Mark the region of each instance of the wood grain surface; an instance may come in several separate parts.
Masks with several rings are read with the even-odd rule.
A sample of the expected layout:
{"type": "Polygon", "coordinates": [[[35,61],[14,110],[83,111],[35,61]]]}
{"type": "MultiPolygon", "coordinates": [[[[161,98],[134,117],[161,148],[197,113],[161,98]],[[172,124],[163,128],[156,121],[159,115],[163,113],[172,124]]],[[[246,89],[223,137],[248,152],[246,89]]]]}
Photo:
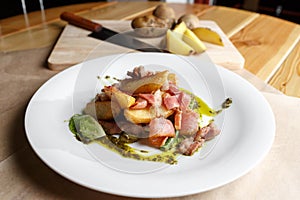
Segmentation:
{"type": "Polygon", "coordinates": [[[116,3],[117,2],[113,2],[107,3],[101,2],[99,3],[89,3],[77,5],[70,5],[54,8],[47,9],[43,12],[39,11],[32,12],[27,14],[27,16],[23,15],[19,15],[11,17],[6,19],[2,19],[0,20],[1,28],[1,35],[4,36],[17,33],[23,31],[27,29],[31,29],[42,24],[43,25],[48,24],[54,21],[58,21],[60,13],[66,11],[78,13],[86,12],[86,11],[92,9],[90,8],[96,9],[100,9],[102,8],[116,3]]]}
{"type": "Polygon", "coordinates": [[[292,96],[300,97],[300,46],[300,42],[298,42],[296,46],[292,51],[291,53],[283,63],[276,73],[274,75],[269,82],[269,84],[270,84],[285,94],[292,96]]]}
{"type": "Polygon", "coordinates": [[[79,14],[83,14],[95,10],[101,9],[103,8],[117,3],[115,2],[111,2],[107,3],[102,2],[98,3],[90,3],[75,5],[71,5],[54,8],[52,8],[45,10],[44,17],[42,11],[37,11],[30,13],[26,16],[20,15],[0,20],[0,33],[1,37],[0,44],[0,52],[8,52],[47,47],[52,46],[55,42],[59,36],[62,30],[67,23],[60,20],[59,16],[62,12],[66,11],[73,12],[79,14]]]}
{"type": "Polygon", "coordinates": [[[300,26],[295,26],[295,24],[284,21],[278,19],[276,20],[272,17],[264,15],[260,15],[260,17],[254,20],[240,31],[230,38],[232,41],[246,59],[245,60],[245,68],[256,75],[263,80],[268,81],[281,65],[284,60],[292,50],[294,48],[300,37],[300,26]],[[270,34],[265,34],[268,32],[270,34]]]}

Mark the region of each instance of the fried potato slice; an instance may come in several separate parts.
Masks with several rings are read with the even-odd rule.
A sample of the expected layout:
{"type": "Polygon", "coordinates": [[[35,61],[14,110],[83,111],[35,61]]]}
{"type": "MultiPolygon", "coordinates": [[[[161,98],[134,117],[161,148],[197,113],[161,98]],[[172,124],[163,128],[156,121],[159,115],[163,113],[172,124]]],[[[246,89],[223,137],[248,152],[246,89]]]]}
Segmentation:
{"type": "MultiPolygon", "coordinates": [[[[156,116],[155,112],[154,111],[151,107],[148,107],[144,109],[133,110],[135,109],[125,109],[124,111],[124,115],[127,120],[131,122],[136,124],[145,123],[150,123],[151,119],[155,118],[156,116]]],[[[168,110],[163,106],[161,106],[160,109],[159,113],[160,113],[162,117],[166,118],[173,114],[175,112],[172,110],[168,110]]]]}
{"type": "Polygon", "coordinates": [[[91,115],[91,116],[95,117],[99,120],[109,120],[113,119],[113,114],[111,101],[97,101],[95,102],[91,102],[87,104],[84,110],[84,113],[87,114],[91,115]]]}
{"type": "Polygon", "coordinates": [[[111,97],[111,101],[113,102],[117,102],[119,105],[121,109],[123,109],[131,107],[135,102],[135,98],[119,90],[115,87],[111,87],[111,92],[112,90],[111,97]]]}
{"type": "Polygon", "coordinates": [[[168,77],[168,81],[176,85],[178,84],[178,80],[176,74],[172,73],[169,73],[168,77]]]}
{"type": "Polygon", "coordinates": [[[168,79],[169,72],[167,70],[165,71],[159,72],[153,75],[144,77],[139,79],[127,79],[120,81],[120,90],[126,92],[133,94],[142,93],[150,93],[153,91],[155,91],[161,88],[162,86],[168,79]]]}

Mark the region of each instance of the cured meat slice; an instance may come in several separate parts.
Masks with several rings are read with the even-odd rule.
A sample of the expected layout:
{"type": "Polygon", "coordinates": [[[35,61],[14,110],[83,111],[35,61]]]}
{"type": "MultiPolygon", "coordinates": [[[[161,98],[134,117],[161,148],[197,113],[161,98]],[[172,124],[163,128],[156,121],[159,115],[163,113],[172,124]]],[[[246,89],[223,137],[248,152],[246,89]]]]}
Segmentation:
{"type": "Polygon", "coordinates": [[[182,112],[182,116],[181,125],[180,133],[183,135],[190,135],[194,134],[198,131],[199,125],[198,127],[199,114],[191,110],[187,110],[189,111],[182,112]]]}

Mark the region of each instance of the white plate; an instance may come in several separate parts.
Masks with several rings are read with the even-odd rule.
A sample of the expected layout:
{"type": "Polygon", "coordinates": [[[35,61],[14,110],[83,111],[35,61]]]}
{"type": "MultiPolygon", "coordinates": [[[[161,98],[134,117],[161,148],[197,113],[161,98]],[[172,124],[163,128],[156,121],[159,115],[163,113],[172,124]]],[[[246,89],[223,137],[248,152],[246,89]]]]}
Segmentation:
{"type": "Polygon", "coordinates": [[[70,68],[58,74],[45,83],[35,94],[28,105],[25,117],[25,127],[28,139],[32,147],[39,157],[51,168],[63,176],[83,186],[100,191],[124,196],[153,198],[158,197],[172,197],[193,194],[213,189],[235,180],[248,172],[262,160],[271,147],[275,134],[275,120],[271,109],[264,97],[251,85],[246,81],[233,73],[221,67],[215,67],[204,53],[198,58],[182,57],[169,54],[149,53],[131,53],[104,57],[89,61],[70,68]],[[138,65],[144,65],[152,69],[161,69],[166,68],[178,74],[183,86],[190,89],[214,107],[227,97],[233,98],[233,105],[217,119],[218,126],[222,128],[222,134],[212,142],[213,145],[208,144],[208,150],[200,150],[200,153],[190,157],[181,157],[177,165],[153,165],[148,162],[134,161],[118,156],[106,156],[111,153],[103,151],[108,160],[95,159],[96,151],[92,150],[92,155],[88,147],[77,141],[68,129],[67,121],[73,114],[81,111],[87,101],[94,97],[102,82],[95,77],[107,74],[123,78],[126,71],[138,65]],[[123,167],[116,167],[118,163],[123,167]],[[205,156],[200,154],[204,151],[205,156]]]}

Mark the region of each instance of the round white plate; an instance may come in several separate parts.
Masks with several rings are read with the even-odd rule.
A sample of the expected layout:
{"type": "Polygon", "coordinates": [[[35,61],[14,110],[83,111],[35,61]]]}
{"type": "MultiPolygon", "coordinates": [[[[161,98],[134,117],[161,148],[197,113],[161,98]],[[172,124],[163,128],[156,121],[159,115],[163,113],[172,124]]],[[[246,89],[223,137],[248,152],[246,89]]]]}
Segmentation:
{"type": "Polygon", "coordinates": [[[213,189],[233,181],[248,172],[261,161],[271,148],[275,134],[275,120],[270,106],[258,90],[237,75],[221,67],[216,67],[204,53],[199,58],[176,56],[171,54],[149,53],[131,53],[104,57],[88,61],[74,66],[58,74],[45,83],[33,96],[27,108],[25,118],[25,126],[27,137],[32,147],[39,157],[52,169],[63,176],[83,186],[100,191],[124,196],[153,198],[158,197],[172,197],[193,194],[213,189]],[[188,88],[214,107],[221,103],[225,97],[230,97],[234,100],[232,106],[220,115],[220,119],[215,120],[222,131],[221,135],[216,138],[204,149],[192,157],[181,157],[176,165],[161,164],[157,165],[149,162],[135,161],[116,155],[112,156],[110,151],[91,149],[75,139],[73,135],[69,130],[67,121],[73,114],[81,112],[87,102],[92,99],[99,90],[102,83],[97,76],[111,75],[123,79],[127,71],[139,65],[143,65],[152,69],[167,69],[177,74],[184,88],[188,88]],[[104,161],[99,156],[99,151],[103,155],[104,161]]]}

